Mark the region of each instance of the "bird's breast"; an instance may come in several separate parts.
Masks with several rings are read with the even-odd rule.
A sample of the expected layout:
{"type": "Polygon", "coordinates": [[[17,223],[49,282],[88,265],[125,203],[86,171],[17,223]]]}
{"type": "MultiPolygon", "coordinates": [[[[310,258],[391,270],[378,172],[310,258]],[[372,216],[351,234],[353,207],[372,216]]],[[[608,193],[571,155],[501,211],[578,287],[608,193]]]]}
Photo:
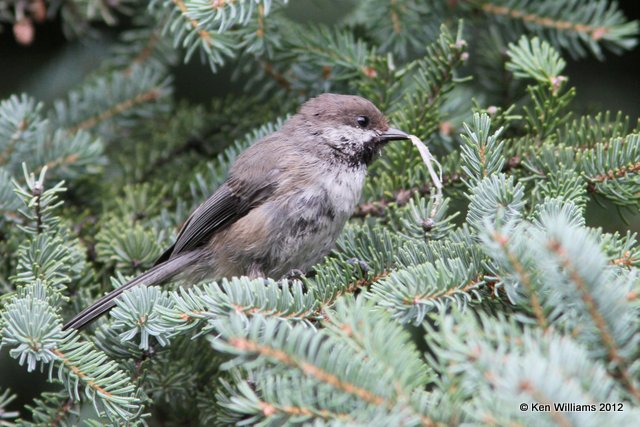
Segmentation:
{"type": "Polygon", "coordinates": [[[363,165],[362,167],[338,167],[323,174],[320,179],[319,185],[326,193],[327,199],[327,203],[332,206],[337,215],[341,216],[345,216],[344,221],[350,217],[360,199],[361,193],[366,175],[366,169],[363,165]]]}
{"type": "Polygon", "coordinates": [[[279,195],[252,210],[228,229],[229,239],[223,239],[212,249],[217,261],[228,260],[221,264],[235,267],[224,274],[248,274],[247,270],[257,265],[261,272],[271,277],[278,278],[293,269],[306,270],[319,261],[332,249],[338,236],[357,205],[366,176],[366,168],[341,168],[321,171],[314,169],[312,175],[298,176],[296,189],[279,195]]]}
{"type": "Polygon", "coordinates": [[[305,243],[300,249],[304,252],[315,254],[311,261],[315,262],[332,248],[338,236],[342,230],[346,222],[352,215],[359,200],[366,175],[366,169],[362,168],[342,168],[329,170],[320,175],[316,181],[307,189],[302,194],[300,206],[301,208],[292,223],[307,223],[305,243]]]}

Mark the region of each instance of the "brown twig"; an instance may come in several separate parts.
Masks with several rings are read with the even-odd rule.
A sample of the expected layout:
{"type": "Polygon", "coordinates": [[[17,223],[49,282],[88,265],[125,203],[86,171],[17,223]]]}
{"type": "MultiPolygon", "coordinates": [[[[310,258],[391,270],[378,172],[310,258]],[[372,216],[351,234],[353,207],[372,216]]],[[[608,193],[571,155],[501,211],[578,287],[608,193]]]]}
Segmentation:
{"type": "MultiPolygon", "coordinates": [[[[189,21],[193,29],[197,32],[199,36],[206,45],[211,49],[212,43],[212,39],[210,34],[208,31],[200,29],[200,23],[196,20],[192,18],[191,19],[187,18],[188,10],[183,0],[172,0],[174,4],[178,7],[184,18],[189,21]]],[[[224,0],[223,4],[224,6],[224,0]]]]}
{"type": "Polygon", "coordinates": [[[259,344],[242,337],[231,337],[228,342],[234,347],[240,350],[256,353],[268,358],[274,359],[285,365],[296,368],[308,375],[317,379],[349,394],[355,395],[366,402],[375,405],[381,405],[385,404],[393,406],[390,402],[386,402],[384,398],[373,393],[365,389],[340,379],[336,376],[309,362],[295,359],[284,352],[269,345],[259,344]]]}
{"type": "Polygon", "coordinates": [[[638,261],[638,259],[633,257],[630,251],[625,251],[625,252],[622,257],[617,258],[611,261],[611,264],[618,265],[622,265],[627,267],[631,267],[635,264],[634,263],[638,261]]]}
{"type": "Polygon", "coordinates": [[[343,421],[350,421],[351,419],[348,413],[334,413],[324,409],[312,409],[288,405],[278,406],[262,401],[261,400],[258,404],[266,417],[271,416],[279,412],[294,416],[318,416],[324,419],[335,419],[343,421]]]}
{"type": "Polygon", "coordinates": [[[587,34],[592,40],[597,41],[601,40],[610,30],[602,26],[596,27],[583,24],[577,24],[569,21],[561,20],[557,20],[547,17],[542,16],[503,6],[499,6],[489,3],[481,4],[481,9],[486,12],[492,14],[505,16],[542,26],[542,27],[551,28],[562,31],[574,31],[580,33],[587,34]]]}
{"type": "Polygon", "coordinates": [[[272,64],[263,60],[261,63],[260,63],[266,75],[272,78],[279,85],[285,89],[289,90],[291,88],[291,84],[287,78],[282,74],[275,70],[274,69],[272,64]]]}
{"type": "Polygon", "coordinates": [[[69,129],[69,133],[75,133],[81,129],[86,129],[94,127],[94,126],[128,110],[137,105],[156,100],[161,96],[159,92],[155,87],[147,92],[139,94],[132,98],[121,102],[96,116],[86,119],[75,126],[69,129]]]}
{"type": "Polygon", "coordinates": [[[58,426],[66,414],[70,411],[73,406],[75,402],[72,398],[70,398],[66,400],[65,404],[56,411],[56,415],[55,417],[51,422],[51,426],[53,427],[58,426]]]}
{"type": "Polygon", "coordinates": [[[481,277],[477,277],[472,280],[461,288],[453,287],[449,289],[442,293],[435,295],[431,293],[427,294],[419,295],[414,296],[412,299],[405,299],[403,302],[406,304],[412,304],[416,305],[425,302],[430,302],[444,298],[452,295],[458,292],[462,292],[465,293],[477,285],[481,281],[481,277]]]}
{"type": "Polygon", "coordinates": [[[622,166],[608,171],[604,174],[595,176],[590,178],[591,181],[600,183],[609,180],[614,180],[617,178],[621,178],[626,176],[630,173],[635,173],[640,172],[640,160],[637,163],[626,166],[622,166]]]}
{"type": "Polygon", "coordinates": [[[515,270],[519,277],[519,280],[526,288],[530,298],[532,308],[538,324],[543,330],[546,330],[548,326],[547,320],[544,314],[544,311],[536,293],[535,286],[529,275],[522,264],[513,253],[509,249],[509,242],[508,237],[497,232],[494,232],[493,237],[494,241],[498,242],[507,258],[515,270]]]}
{"type": "MultiPolygon", "coordinates": [[[[430,194],[432,190],[432,184],[425,184],[423,186],[397,190],[391,197],[384,197],[380,199],[367,202],[358,205],[352,217],[360,218],[368,216],[368,215],[381,217],[385,215],[385,210],[390,203],[395,203],[400,206],[402,206],[408,202],[414,194],[425,195],[430,194]]],[[[448,176],[444,176],[442,182],[443,186],[460,182],[462,177],[460,174],[455,173],[448,176]]]]}
{"type": "Polygon", "coordinates": [[[63,352],[58,349],[54,349],[53,353],[60,358],[67,368],[81,379],[85,381],[87,385],[95,391],[104,396],[108,398],[112,398],[113,394],[109,392],[94,381],[90,380],[88,375],[81,371],[77,366],[73,365],[63,352]]]}

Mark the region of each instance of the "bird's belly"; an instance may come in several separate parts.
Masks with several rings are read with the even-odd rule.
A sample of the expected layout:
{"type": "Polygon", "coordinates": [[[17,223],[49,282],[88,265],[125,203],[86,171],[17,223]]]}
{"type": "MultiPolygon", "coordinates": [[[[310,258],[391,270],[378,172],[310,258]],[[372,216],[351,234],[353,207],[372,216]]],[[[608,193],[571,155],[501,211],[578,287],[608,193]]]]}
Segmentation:
{"type": "Polygon", "coordinates": [[[284,274],[293,269],[298,269],[305,271],[327,254],[332,249],[337,238],[345,223],[347,218],[332,218],[325,216],[320,216],[308,221],[306,225],[306,229],[299,231],[295,229],[295,224],[300,224],[299,219],[292,221],[294,226],[290,231],[285,231],[282,246],[283,250],[277,260],[274,266],[274,273],[280,273],[284,274]]]}
{"type": "Polygon", "coordinates": [[[321,178],[316,185],[302,191],[281,211],[286,220],[281,224],[278,244],[281,249],[276,257],[272,258],[273,263],[268,274],[273,277],[279,277],[294,269],[305,271],[329,253],[346,222],[352,214],[359,200],[366,173],[363,169],[345,171],[341,173],[328,173],[321,178]]]}
{"type": "Polygon", "coordinates": [[[339,173],[328,173],[292,193],[284,194],[253,209],[245,216],[217,235],[210,244],[209,249],[211,257],[204,266],[211,271],[210,276],[215,278],[245,275],[251,276],[262,275],[277,279],[294,269],[305,271],[329,253],[346,222],[352,214],[359,199],[366,173],[365,169],[346,171],[339,173]]]}

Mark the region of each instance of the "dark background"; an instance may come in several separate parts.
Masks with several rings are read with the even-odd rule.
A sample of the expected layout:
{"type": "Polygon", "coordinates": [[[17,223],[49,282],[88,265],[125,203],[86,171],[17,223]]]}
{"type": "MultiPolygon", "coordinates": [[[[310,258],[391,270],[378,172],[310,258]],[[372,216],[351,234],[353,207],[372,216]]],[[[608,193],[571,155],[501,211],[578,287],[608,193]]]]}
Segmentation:
{"type": "MultiPolygon", "coordinates": [[[[100,39],[88,39],[69,41],[63,35],[58,21],[50,21],[36,26],[35,41],[29,46],[18,45],[14,40],[11,27],[5,25],[0,33],[0,100],[13,94],[25,92],[45,102],[50,101],[62,96],[98,65],[105,56],[113,35],[106,27],[100,39]]],[[[636,48],[619,56],[606,52],[606,60],[601,62],[591,57],[579,60],[564,57],[569,63],[567,72],[571,82],[578,90],[576,105],[589,110],[621,110],[634,118],[640,117],[640,48],[636,48]]],[[[207,103],[211,97],[223,95],[239,88],[239,84],[231,82],[227,70],[223,69],[216,75],[194,55],[190,63],[175,68],[175,97],[207,103]]],[[[311,0],[302,1],[291,2],[288,10],[295,15],[313,16],[314,22],[327,20],[327,15],[333,14],[338,8],[319,6],[311,0]]],[[[640,19],[640,3],[636,0],[620,0],[619,5],[629,19],[640,19]]],[[[342,0],[323,0],[322,5],[340,2],[342,0]]]]}
{"type": "MultiPolygon", "coordinates": [[[[115,38],[115,32],[107,28],[103,30],[100,39],[88,39],[69,41],[63,36],[59,21],[50,21],[36,26],[35,40],[29,47],[15,43],[11,27],[5,25],[0,33],[0,100],[24,92],[47,103],[63,96],[89,73],[97,67],[108,52],[109,45],[115,38]]],[[[606,52],[606,60],[602,62],[594,58],[575,60],[565,57],[569,65],[567,71],[571,84],[577,87],[577,97],[574,104],[577,110],[586,112],[610,110],[614,112],[620,110],[631,117],[632,124],[640,118],[640,47],[619,56],[606,52]]],[[[174,76],[175,98],[207,104],[211,98],[241,89],[241,84],[232,82],[228,70],[223,69],[216,75],[194,55],[194,59],[188,64],[176,66],[174,76]]],[[[44,374],[27,374],[26,370],[9,357],[7,349],[0,351],[0,390],[9,387],[21,398],[10,406],[17,410],[39,393],[44,385],[44,374]]],[[[627,230],[640,231],[640,216],[633,212],[625,212],[623,220],[615,207],[591,202],[588,211],[587,224],[602,226],[606,231],[627,230]]],[[[325,6],[331,3],[340,4],[343,0],[324,0],[321,7],[311,0],[305,1],[291,1],[291,13],[318,21],[330,19],[328,15],[341,8],[325,6]]],[[[628,18],[640,20],[640,2],[636,0],[620,0],[619,4],[628,18]]]]}

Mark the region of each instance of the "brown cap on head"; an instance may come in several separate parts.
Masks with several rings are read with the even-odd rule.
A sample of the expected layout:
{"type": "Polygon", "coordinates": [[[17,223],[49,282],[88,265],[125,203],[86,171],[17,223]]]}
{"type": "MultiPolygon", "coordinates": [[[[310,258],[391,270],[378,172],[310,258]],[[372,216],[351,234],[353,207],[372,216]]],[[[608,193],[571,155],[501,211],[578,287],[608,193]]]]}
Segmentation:
{"type": "Polygon", "coordinates": [[[334,126],[341,124],[357,127],[372,129],[384,132],[389,128],[388,122],[386,118],[378,109],[375,105],[366,99],[358,96],[325,93],[307,101],[300,107],[299,112],[305,119],[316,123],[320,122],[329,123],[334,126]]]}

